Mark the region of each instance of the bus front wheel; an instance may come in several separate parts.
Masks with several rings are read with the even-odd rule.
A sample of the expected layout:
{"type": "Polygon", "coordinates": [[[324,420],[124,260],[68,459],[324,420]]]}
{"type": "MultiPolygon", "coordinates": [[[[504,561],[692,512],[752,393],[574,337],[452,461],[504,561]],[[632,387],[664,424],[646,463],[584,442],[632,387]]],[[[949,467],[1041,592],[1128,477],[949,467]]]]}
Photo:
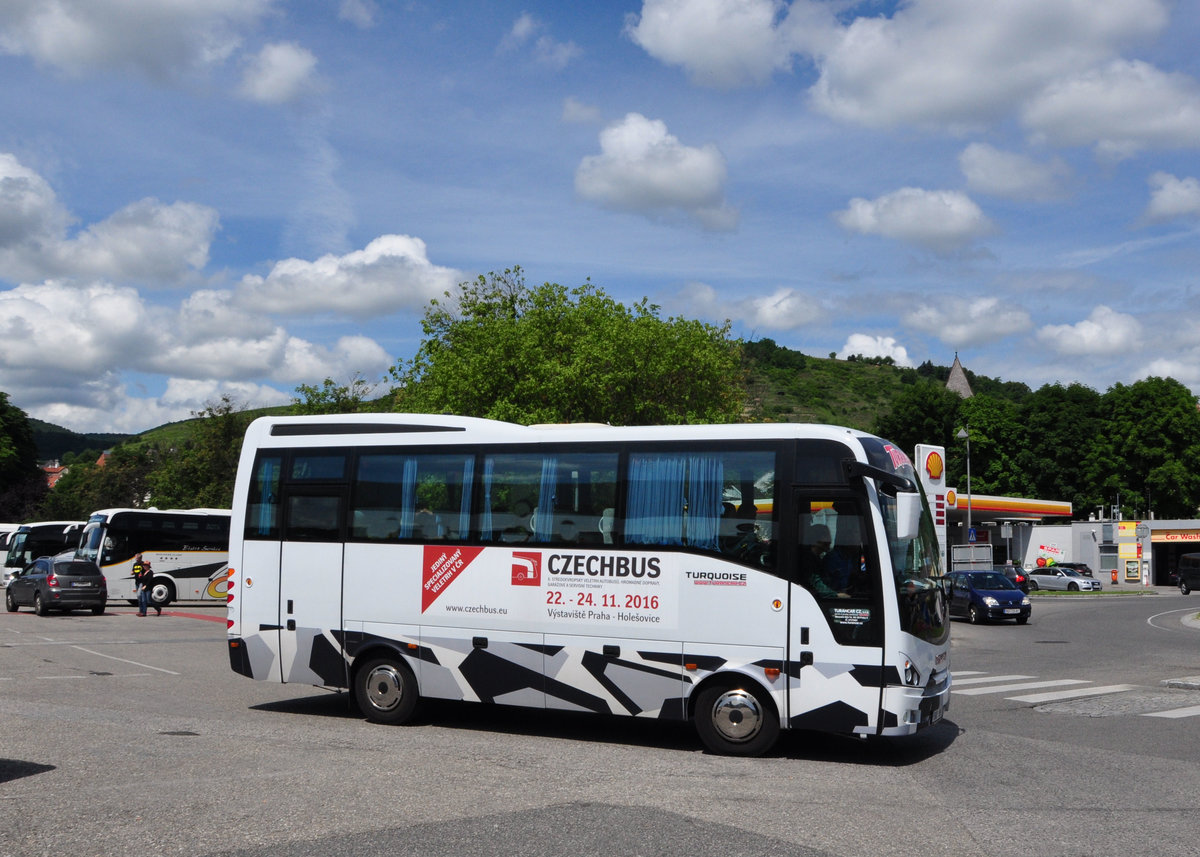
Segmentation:
{"type": "Polygon", "coordinates": [[[701,740],[708,750],[716,754],[739,756],[758,756],[769,750],[777,740],[780,726],[774,707],[762,692],[750,686],[711,685],[699,692],[694,715],[695,726],[701,740]]]}
{"type": "Polygon", "coordinates": [[[418,700],[418,690],[416,681],[410,669],[396,657],[379,657],[366,662],[356,673],[354,688],[356,700],[361,713],[370,721],[396,725],[405,723],[414,715],[418,700]]]}

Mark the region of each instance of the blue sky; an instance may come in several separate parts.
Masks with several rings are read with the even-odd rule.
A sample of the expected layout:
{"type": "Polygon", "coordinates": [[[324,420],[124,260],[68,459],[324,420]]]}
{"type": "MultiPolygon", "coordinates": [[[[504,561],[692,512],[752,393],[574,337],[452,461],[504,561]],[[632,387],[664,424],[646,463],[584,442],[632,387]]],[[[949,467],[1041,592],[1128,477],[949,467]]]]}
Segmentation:
{"type": "Polygon", "coordinates": [[[625,303],[648,297],[668,314],[731,322],[736,336],[770,339],[812,355],[886,354],[904,366],[960,360],[972,371],[1030,384],[1081,382],[1100,391],[1155,374],[1200,390],[1200,6],[1167,0],[1009,0],[1005,3],[688,0],[570,3],[223,0],[5,0],[0,9],[0,389],[31,415],[81,431],[140,431],[196,412],[225,393],[248,406],[288,403],[300,384],[379,378],[418,347],[423,307],[459,282],[519,264],[530,282],[595,283],[625,303]]]}

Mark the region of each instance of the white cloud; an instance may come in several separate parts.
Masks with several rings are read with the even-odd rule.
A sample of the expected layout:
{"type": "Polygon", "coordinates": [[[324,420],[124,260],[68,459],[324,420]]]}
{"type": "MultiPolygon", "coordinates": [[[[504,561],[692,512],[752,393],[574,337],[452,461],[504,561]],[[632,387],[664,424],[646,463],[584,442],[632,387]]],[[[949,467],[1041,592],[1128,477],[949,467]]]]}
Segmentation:
{"type": "Polygon", "coordinates": [[[851,199],[848,209],[835,213],[836,220],[846,230],[868,235],[878,235],[915,244],[939,253],[950,253],[993,231],[992,224],[977,205],[966,195],[958,191],[922,189],[907,187],[872,200],[857,198],[851,199]]]}
{"type": "Polygon", "coordinates": [[[673,302],[681,307],[681,312],[689,316],[713,319],[728,319],[742,323],[752,331],[771,330],[793,330],[816,324],[826,320],[828,314],[819,300],[794,289],[780,287],[770,294],[741,296],[732,298],[703,283],[690,283],[682,290],[673,302]]]}
{"type": "Polygon", "coordinates": [[[62,400],[26,408],[30,415],[53,424],[81,431],[104,431],[134,433],[145,431],[147,427],[187,419],[228,395],[233,403],[252,408],[284,405],[291,402],[293,396],[269,386],[250,383],[169,378],[162,396],[146,397],[109,378],[90,386],[78,400],[62,400]]]}
{"type": "Polygon", "coordinates": [[[315,71],[318,60],[310,51],[293,43],[277,43],[264,46],[259,53],[248,60],[239,90],[240,95],[249,100],[270,104],[288,103],[318,90],[321,86],[315,71]]]}
{"type": "Polygon", "coordinates": [[[625,32],[633,42],[664,63],[683,67],[697,84],[722,88],[762,83],[774,73],[788,69],[791,63],[791,50],[778,25],[783,7],[777,0],[645,0],[641,14],[627,17],[625,32]]]}
{"type": "Polygon", "coordinates": [[[501,42],[499,48],[500,52],[512,52],[531,44],[534,58],[537,62],[557,70],[562,70],[572,61],[582,55],[582,49],[572,41],[560,42],[547,35],[544,23],[529,13],[521,13],[501,42]]]}
{"type": "Polygon", "coordinates": [[[396,361],[370,338],[361,336],[343,336],[331,347],[327,348],[301,339],[293,338],[289,340],[283,364],[278,367],[273,376],[277,380],[295,385],[302,383],[313,383],[312,379],[343,378],[359,373],[367,377],[380,376],[396,361]]]}
{"type": "Polygon", "coordinates": [[[419,239],[403,235],[386,235],[375,239],[363,249],[340,256],[329,254],[311,262],[294,258],[278,261],[266,277],[246,276],[239,285],[236,298],[239,306],[259,311],[288,315],[328,312],[359,318],[365,318],[401,310],[420,311],[433,298],[439,297],[463,279],[459,271],[431,264],[427,257],[425,243],[419,239]]]}
{"type": "Polygon", "coordinates": [[[368,29],[374,26],[379,10],[375,0],[341,0],[338,13],[338,18],[349,22],[361,29],[368,29]]]}
{"type": "Polygon", "coordinates": [[[838,353],[839,358],[844,359],[850,356],[859,355],[867,357],[891,357],[898,366],[909,367],[913,365],[907,353],[906,348],[899,344],[894,337],[876,336],[856,333],[850,335],[838,353]]]}
{"type": "Polygon", "coordinates": [[[564,122],[582,124],[595,124],[601,121],[601,112],[596,106],[584,103],[573,97],[568,97],[564,100],[562,117],[564,122]]]}
{"type": "Polygon", "coordinates": [[[1102,355],[1141,350],[1143,327],[1133,316],[1120,313],[1106,306],[1096,306],[1088,318],[1073,325],[1045,325],[1037,331],[1038,340],[1053,348],[1059,354],[1076,356],[1091,355],[1102,355]]]}
{"type": "Polygon", "coordinates": [[[909,124],[961,131],[989,127],[1019,115],[1039,138],[1069,145],[1096,145],[1108,156],[1120,156],[1141,148],[1195,146],[1200,137],[1195,80],[1181,74],[1166,74],[1143,62],[1122,60],[1121,51],[1142,46],[1169,26],[1171,4],[1163,0],[1007,0],[1001,3],[967,3],[960,0],[909,0],[890,14],[842,14],[856,5],[796,0],[645,0],[641,14],[628,17],[625,30],[632,40],[660,62],[684,68],[697,84],[723,88],[760,83],[790,68],[796,58],[812,63],[819,76],[808,92],[814,109],[840,120],[875,128],[909,124]]]}
{"type": "Polygon", "coordinates": [[[1040,163],[1024,155],[1002,151],[984,143],[971,143],[960,153],[959,164],[967,180],[967,186],[972,191],[1010,199],[1039,201],[1060,198],[1064,193],[1063,182],[1071,173],[1065,162],[1057,158],[1047,163],[1040,163]]]}
{"type": "Polygon", "coordinates": [[[218,225],[217,213],[213,209],[192,203],[177,202],[167,206],[154,199],[145,199],[127,206],[105,220],[88,227],[75,238],[61,242],[57,248],[59,274],[83,277],[105,277],[142,282],[151,285],[177,283],[191,271],[198,271],[207,265],[210,246],[218,225]]]}
{"type": "Polygon", "coordinates": [[[1163,222],[1185,217],[1193,217],[1200,216],[1200,182],[1194,177],[1180,179],[1173,175],[1163,172],[1156,172],[1147,180],[1152,189],[1151,199],[1142,217],[1148,222],[1163,222]]]}
{"type": "Polygon", "coordinates": [[[97,278],[174,286],[207,264],[210,245],[218,227],[218,217],[214,209],[192,203],[177,202],[168,206],[154,199],[145,199],[128,205],[105,220],[89,226],[72,238],[66,234],[72,217],[60,206],[52,189],[39,175],[21,165],[14,156],[0,153],[0,278],[33,281],[51,278],[97,278]]]}
{"type": "Polygon", "coordinates": [[[253,26],[277,4],[274,0],[99,0],[12,0],[0,5],[0,53],[31,57],[34,61],[76,77],[95,70],[133,70],[154,80],[169,81],[223,61],[239,47],[241,31],[253,26]]]}
{"type": "Polygon", "coordinates": [[[1054,81],[1115,57],[1120,47],[1160,32],[1167,22],[1167,6],[1160,0],[1093,0],[1089,2],[1045,2],[1041,0],[1009,0],[1003,3],[963,3],[958,0],[916,0],[900,7],[892,17],[859,17],[838,31],[832,45],[813,47],[821,77],[811,92],[815,106],[829,115],[870,126],[887,126],[903,122],[968,127],[988,123],[1009,112],[1054,81]]]}
{"type": "Polygon", "coordinates": [[[1008,304],[995,297],[960,298],[928,299],[920,306],[907,312],[902,319],[906,326],[935,337],[946,344],[957,348],[972,345],[983,345],[995,342],[1008,336],[1029,331],[1033,321],[1026,309],[1008,304]]]}
{"type": "Polygon", "coordinates": [[[146,367],[145,329],[153,327],[148,313],[135,289],[100,283],[77,287],[57,282],[49,282],[39,285],[22,285],[0,294],[0,379],[15,378],[28,383],[40,380],[53,386],[62,378],[98,379],[116,363],[140,369],[146,367]]]}
{"type": "Polygon", "coordinates": [[[1098,153],[1109,160],[1127,157],[1145,148],[1194,148],[1200,145],[1200,87],[1194,79],[1178,73],[1167,74],[1142,61],[1114,61],[1102,68],[1089,70],[1050,85],[1023,110],[1023,121],[1043,139],[1058,145],[1085,145],[1095,143],[1098,153]]]}
{"type": "Polygon", "coordinates": [[[622,120],[607,127],[600,135],[601,154],[584,157],[575,174],[575,189],[584,198],[613,209],[669,219],[683,215],[712,230],[731,230],[737,226],[737,212],[724,201],[726,170],[724,158],[712,143],[696,148],[685,145],[667,131],[665,123],[632,112],[622,120]]]}

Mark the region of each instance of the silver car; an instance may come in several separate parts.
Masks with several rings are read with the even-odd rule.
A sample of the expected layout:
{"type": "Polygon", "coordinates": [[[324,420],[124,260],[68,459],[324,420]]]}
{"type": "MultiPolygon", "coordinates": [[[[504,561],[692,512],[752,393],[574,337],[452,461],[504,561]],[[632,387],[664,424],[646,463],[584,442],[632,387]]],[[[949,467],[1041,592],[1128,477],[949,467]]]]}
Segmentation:
{"type": "Polygon", "coordinates": [[[1028,574],[1030,590],[1035,591],[1039,589],[1071,591],[1098,591],[1102,589],[1102,585],[1099,580],[1085,576],[1071,568],[1050,566],[1048,567],[1031,569],[1028,574]]]}

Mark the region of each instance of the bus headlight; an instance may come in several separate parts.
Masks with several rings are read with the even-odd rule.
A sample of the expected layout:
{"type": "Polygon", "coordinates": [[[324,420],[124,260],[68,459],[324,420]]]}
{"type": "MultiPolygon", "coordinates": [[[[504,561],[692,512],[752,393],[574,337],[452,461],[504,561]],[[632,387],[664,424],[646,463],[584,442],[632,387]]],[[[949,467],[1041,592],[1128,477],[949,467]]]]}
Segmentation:
{"type": "Polygon", "coordinates": [[[913,687],[920,687],[922,683],[920,673],[910,659],[906,658],[904,662],[903,677],[904,684],[913,687]]]}

